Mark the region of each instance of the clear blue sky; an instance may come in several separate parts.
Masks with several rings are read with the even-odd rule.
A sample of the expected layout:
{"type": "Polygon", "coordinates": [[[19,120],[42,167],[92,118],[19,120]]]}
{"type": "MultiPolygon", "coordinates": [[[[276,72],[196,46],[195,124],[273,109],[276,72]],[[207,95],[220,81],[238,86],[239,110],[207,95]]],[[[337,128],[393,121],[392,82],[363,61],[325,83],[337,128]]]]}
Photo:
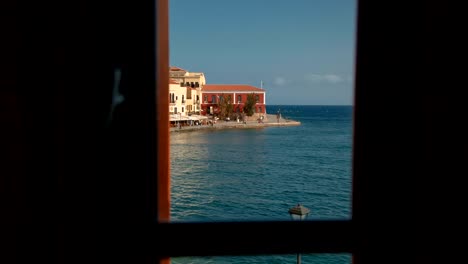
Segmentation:
{"type": "Polygon", "coordinates": [[[170,64],[195,72],[204,72],[208,84],[247,84],[259,87],[262,79],[264,83],[263,87],[267,92],[267,104],[316,105],[353,105],[353,88],[355,53],[356,17],[356,0],[169,0],[170,8],[170,64]]]}

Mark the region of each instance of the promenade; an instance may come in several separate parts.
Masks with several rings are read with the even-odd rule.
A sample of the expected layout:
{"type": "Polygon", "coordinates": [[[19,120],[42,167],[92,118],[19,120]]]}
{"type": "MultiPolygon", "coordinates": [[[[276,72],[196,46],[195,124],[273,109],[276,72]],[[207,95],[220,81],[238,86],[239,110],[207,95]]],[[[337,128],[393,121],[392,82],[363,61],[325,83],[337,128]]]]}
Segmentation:
{"type": "Polygon", "coordinates": [[[265,118],[261,124],[257,120],[247,121],[244,124],[241,120],[239,123],[235,120],[227,121],[221,120],[217,120],[217,122],[212,125],[210,124],[206,125],[190,126],[182,126],[181,128],[175,127],[170,127],[170,132],[183,132],[200,130],[211,129],[228,129],[233,128],[237,129],[254,128],[258,128],[276,126],[298,126],[302,124],[300,122],[288,119],[282,118],[278,121],[275,114],[267,114],[265,118]]]}

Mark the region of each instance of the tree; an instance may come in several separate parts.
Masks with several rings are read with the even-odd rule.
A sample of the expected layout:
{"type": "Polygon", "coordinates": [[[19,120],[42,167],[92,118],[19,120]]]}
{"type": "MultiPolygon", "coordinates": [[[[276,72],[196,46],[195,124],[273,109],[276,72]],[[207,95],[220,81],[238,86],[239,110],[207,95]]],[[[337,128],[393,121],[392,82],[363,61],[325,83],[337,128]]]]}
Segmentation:
{"type": "Polygon", "coordinates": [[[225,119],[223,118],[229,117],[232,115],[233,111],[234,108],[232,103],[231,96],[229,95],[227,96],[223,94],[220,96],[219,103],[219,112],[220,118],[225,119]]]}
{"type": "Polygon", "coordinates": [[[254,109],[256,104],[256,100],[255,95],[256,94],[252,93],[247,96],[246,104],[245,102],[243,110],[245,112],[247,116],[252,116],[254,113],[254,109]]]}

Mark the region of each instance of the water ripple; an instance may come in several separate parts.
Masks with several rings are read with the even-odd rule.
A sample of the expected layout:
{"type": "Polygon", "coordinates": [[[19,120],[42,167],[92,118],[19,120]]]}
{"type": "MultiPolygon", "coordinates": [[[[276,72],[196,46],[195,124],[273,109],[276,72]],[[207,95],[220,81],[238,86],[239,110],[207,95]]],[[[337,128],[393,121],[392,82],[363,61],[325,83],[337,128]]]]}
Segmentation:
{"type": "MultiPolygon", "coordinates": [[[[288,208],[300,202],[312,210],[309,219],[349,219],[351,212],[351,167],[352,133],[351,111],[347,108],[332,107],[325,111],[323,107],[296,107],[283,115],[291,114],[291,119],[301,121],[301,127],[274,127],[258,130],[234,130],[196,131],[188,133],[171,133],[171,221],[245,221],[268,220],[289,220],[288,208]]],[[[243,258],[239,257],[233,262],[227,258],[182,259],[172,261],[176,263],[242,263],[243,258]]],[[[289,256],[267,257],[250,257],[245,263],[281,263],[294,261],[294,256],[290,261],[289,256]]],[[[331,259],[348,260],[334,263],[349,263],[349,255],[335,255],[331,259]]]]}

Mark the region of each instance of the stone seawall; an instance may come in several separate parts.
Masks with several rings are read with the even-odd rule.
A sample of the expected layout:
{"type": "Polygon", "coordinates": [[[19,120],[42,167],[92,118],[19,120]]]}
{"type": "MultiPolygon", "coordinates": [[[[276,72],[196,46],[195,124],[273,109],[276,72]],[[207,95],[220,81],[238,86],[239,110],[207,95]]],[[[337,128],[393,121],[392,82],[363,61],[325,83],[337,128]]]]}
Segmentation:
{"type": "Polygon", "coordinates": [[[170,127],[170,132],[181,132],[194,131],[206,129],[226,129],[233,128],[238,129],[253,128],[257,128],[277,126],[300,126],[301,124],[300,122],[292,120],[282,118],[278,121],[275,115],[267,114],[262,122],[259,123],[256,119],[252,120],[252,118],[244,123],[239,121],[239,124],[236,120],[232,121],[227,121],[219,120],[212,125],[187,126],[182,126],[181,128],[175,127],[170,127]]]}

